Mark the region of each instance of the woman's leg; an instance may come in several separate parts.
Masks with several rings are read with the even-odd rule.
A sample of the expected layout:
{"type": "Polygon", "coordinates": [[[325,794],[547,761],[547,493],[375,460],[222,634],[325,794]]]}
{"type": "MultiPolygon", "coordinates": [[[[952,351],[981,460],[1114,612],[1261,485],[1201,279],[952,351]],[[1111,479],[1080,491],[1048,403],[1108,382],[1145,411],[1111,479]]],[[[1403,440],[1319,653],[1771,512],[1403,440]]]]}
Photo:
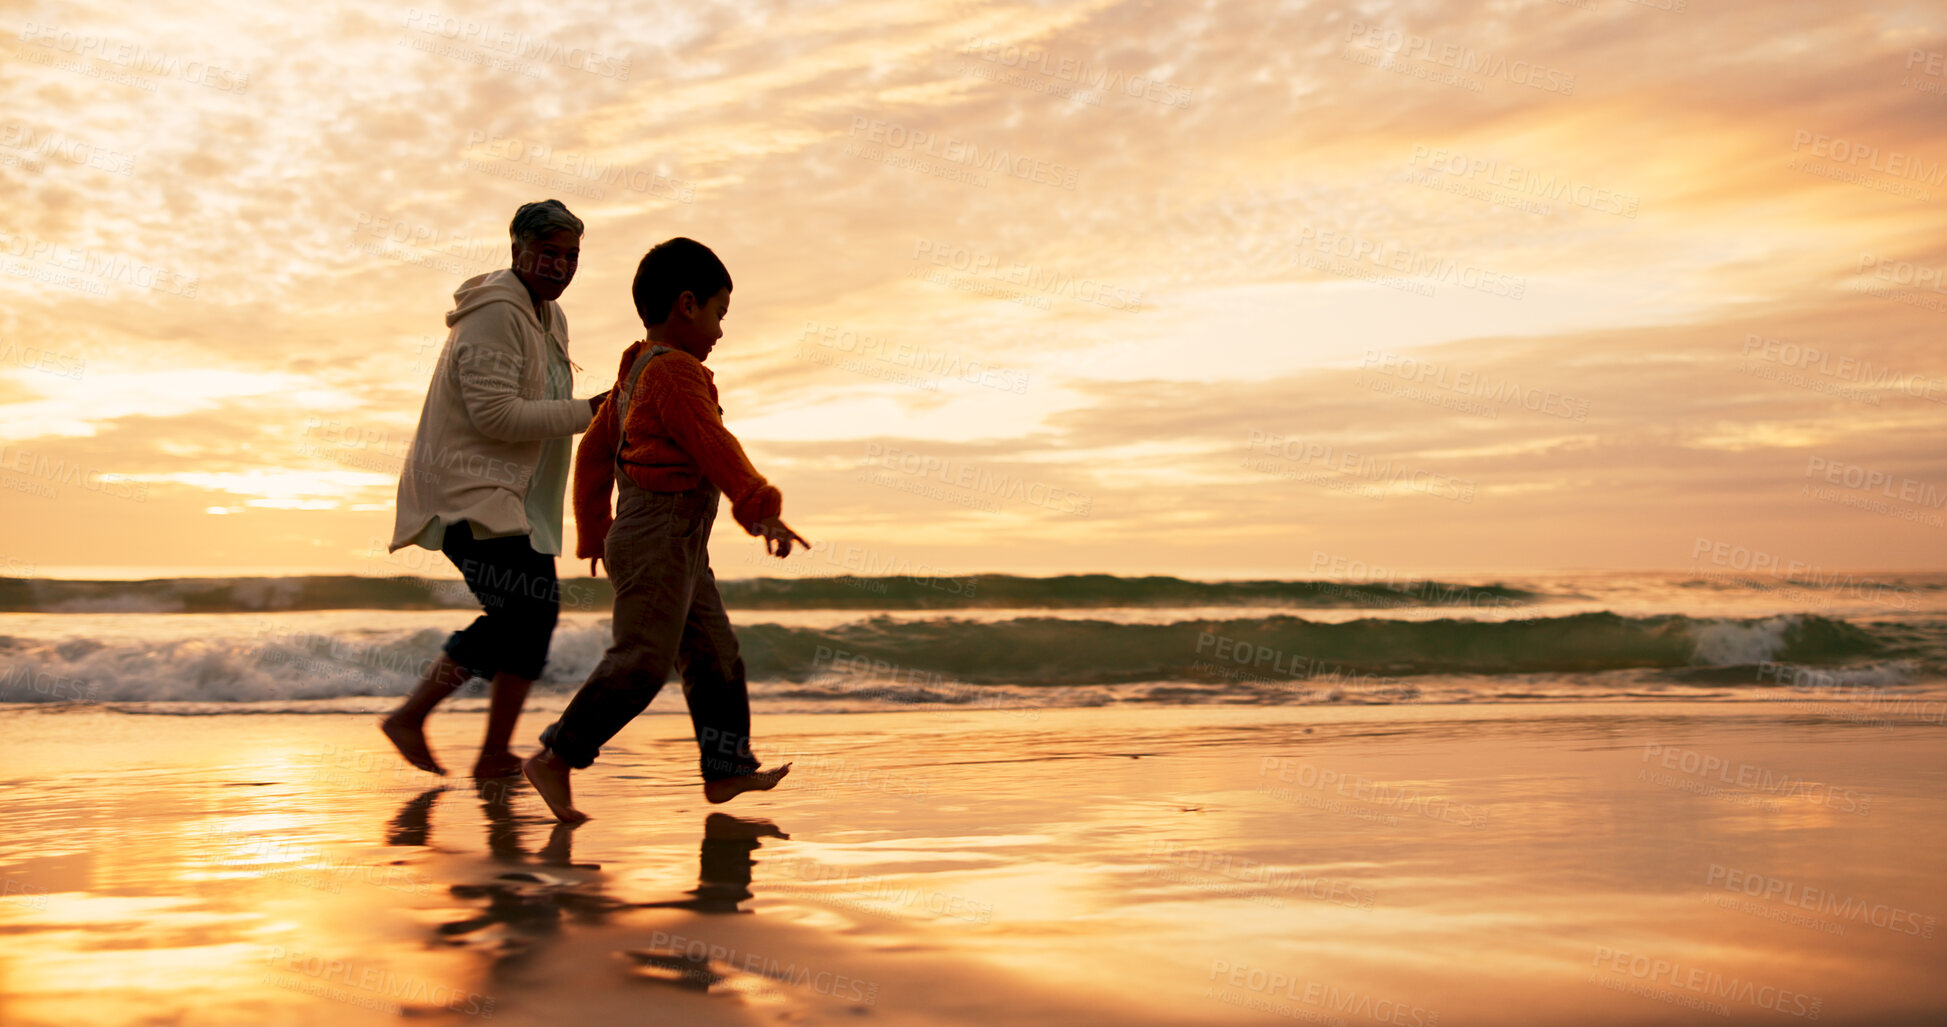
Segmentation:
{"type": "Polygon", "coordinates": [[[502,671],[493,678],[487,726],[480,755],[472,772],[475,778],[501,777],[519,773],[521,759],[510,752],[509,743],[533,680],[502,671]]]}
{"type": "Polygon", "coordinates": [[[472,774],[479,779],[517,773],[521,761],[507,748],[527,694],[544,667],[559,609],[559,588],[553,556],[536,552],[527,535],[477,539],[468,521],[447,526],[443,551],[460,571],[484,610],[470,626],[451,635],[445,646],[447,660],[493,681],[486,735],[472,774]]]}
{"type": "Polygon", "coordinates": [[[382,731],[412,766],[444,776],[445,770],[432,755],[424,736],[424,721],[435,705],[456,690],[470,677],[470,673],[443,652],[431,665],[399,708],[380,722],[382,731]]]}
{"type": "Polygon", "coordinates": [[[487,725],[481,750],[472,774],[478,779],[518,774],[522,762],[508,747],[528,693],[543,671],[559,613],[559,589],[554,556],[535,552],[527,536],[486,540],[495,551],[489,556],[489,575],[496,575],[493,585],[500,609],[489,609],[486,626],[500,640],[499,671],[493,675],[487,725]]]}

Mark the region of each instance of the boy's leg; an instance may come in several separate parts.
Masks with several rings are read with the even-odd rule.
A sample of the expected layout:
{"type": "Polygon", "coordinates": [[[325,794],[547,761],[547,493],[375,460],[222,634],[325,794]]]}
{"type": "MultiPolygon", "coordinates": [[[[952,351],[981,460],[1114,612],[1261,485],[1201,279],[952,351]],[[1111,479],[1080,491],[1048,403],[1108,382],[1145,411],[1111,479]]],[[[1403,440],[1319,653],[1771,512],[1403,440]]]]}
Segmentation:
{"type": "Polygon", "coordinates": [[[750,716],[745,665],[707,562],[700,572],[680,643],[678,659],[683,675],[683,686],[700,754],[700,767],[708,800],[719,804],[747,790],[765,790],[773,787],[789,772],[789,765],[759,774],[760,761],[751,753],[750,716]]]}
{"type": "Polygon", "coordinates": [[[640,517],[628,512],[616,519],[605,548],[609,575],[614,589],[613,644],[556,722],[543,731],[539,739],[567,768],[578,769],[590,766],[604,744],[647,706],[660,689],[675,662],[695,584],[698,547],[669,532],[669,508],[682,493],[648,494],[640,517]]]}
{"type": "Polygon", "coordinates": [[[558,720],[541,733],[542,751],[524,763],[523,773],[562,823],[578,823],[588,818],[573,805],[570,771],[589,766],[607,741],[649,704],[664,682],[675,658],[694,581],[686,547],[668,533],[672,500],[665,495],[626,494],[605,546],[605,560],[615,596],[611,647],[558,720]]]}

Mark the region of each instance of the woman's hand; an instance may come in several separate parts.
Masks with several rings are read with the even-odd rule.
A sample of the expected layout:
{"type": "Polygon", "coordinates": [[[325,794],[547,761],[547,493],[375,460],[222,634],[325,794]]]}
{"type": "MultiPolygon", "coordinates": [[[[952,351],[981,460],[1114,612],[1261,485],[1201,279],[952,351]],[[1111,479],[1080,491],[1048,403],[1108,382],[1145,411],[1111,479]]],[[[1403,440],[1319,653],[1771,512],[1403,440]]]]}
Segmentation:
{"type": "Polygon", "coordinates": [[[597,415],[602,405],[609,395],[608,390],[603,393],[590,397],[588,401],[590,406],[591,418],[597,415]]]}

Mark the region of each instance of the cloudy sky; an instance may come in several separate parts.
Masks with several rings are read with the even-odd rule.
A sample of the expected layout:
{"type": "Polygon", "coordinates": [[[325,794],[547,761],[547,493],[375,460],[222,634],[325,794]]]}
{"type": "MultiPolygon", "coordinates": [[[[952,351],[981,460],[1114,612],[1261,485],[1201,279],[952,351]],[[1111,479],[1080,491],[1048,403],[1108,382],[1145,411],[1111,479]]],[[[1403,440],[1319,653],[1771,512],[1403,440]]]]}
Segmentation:
{"type": "Polygon", "coordinates": [[[688,234],[714,247],[738,283],[715,367],[728,423],[786,497],[786,518],[819,548],[781,568],[724,519],[714,550],[719,575],[1007,571],[1289,576],[1373,566],[1412,568],[1692,567],[1703,549],[1825,568],[1947,567],[1947,283],[1947,44],[1935,5],[1695,0],[1514,0],[1469,4],[1074,2],[387,5],[164,0],[140,6],[0,3],[0,450],[1,574],[449,570],[438,556],[384,555],[396,479],[459,281],[506,263],[506,222],[520,202],[557,196],[588,222],[580,274],[565,298],[581,395],[608,386],[621,350],[641,335],[627,292],[635,261],[655,241],[688,234]]]}

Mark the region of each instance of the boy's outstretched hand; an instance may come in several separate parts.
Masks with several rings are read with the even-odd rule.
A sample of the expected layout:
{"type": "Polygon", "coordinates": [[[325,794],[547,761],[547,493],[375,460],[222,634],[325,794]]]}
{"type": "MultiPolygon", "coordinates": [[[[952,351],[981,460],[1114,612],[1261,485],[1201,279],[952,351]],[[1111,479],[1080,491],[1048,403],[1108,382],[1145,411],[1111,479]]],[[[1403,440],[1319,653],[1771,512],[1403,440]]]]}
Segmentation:
{"type": "Polygon", "coordinates": [[[775,516],[757,521],[758,532],[764,537],[767,552],[780,558],[786,557],[791,553],[794,541],[808,551],[811,545],[775,516]]]}

